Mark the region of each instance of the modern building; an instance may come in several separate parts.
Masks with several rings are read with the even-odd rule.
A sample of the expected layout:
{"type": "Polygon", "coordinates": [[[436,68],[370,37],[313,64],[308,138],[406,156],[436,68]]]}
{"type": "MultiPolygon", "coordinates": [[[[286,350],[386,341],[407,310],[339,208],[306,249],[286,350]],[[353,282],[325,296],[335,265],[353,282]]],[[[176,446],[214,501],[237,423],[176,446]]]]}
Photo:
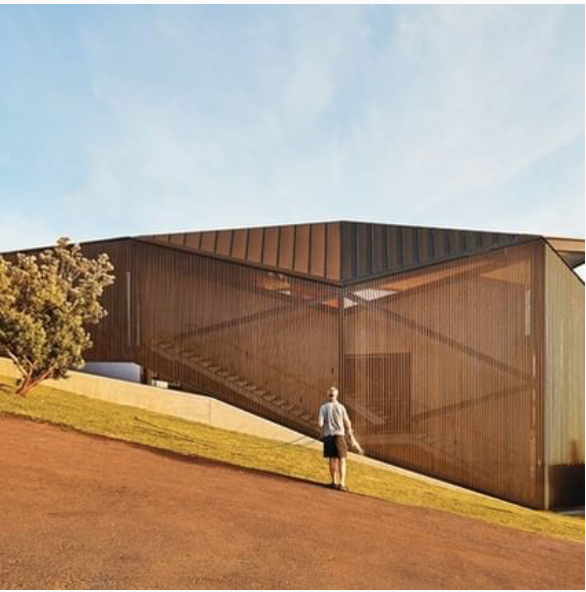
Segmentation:
{"type": "Polygon", "coordinates": [[[133,362],[141,367],[147,380],[158,379],[183,390],[205,393],[307,434],[316,436],[316,412],[330,384],[339,386],[343,403],[348,407],[358,437],[369,456],[535,508],[542,509],[584,503],[584,284],[573,269],[584,262],[584,241],[528,235],[344,222],[337,222],[145,236],[87,243],[83,247],[88,256],[107,251],[114,263],[117,281],[104,297],[109,316],[94,330],[94,346],[87,358],[96,362],[133,362]]]}

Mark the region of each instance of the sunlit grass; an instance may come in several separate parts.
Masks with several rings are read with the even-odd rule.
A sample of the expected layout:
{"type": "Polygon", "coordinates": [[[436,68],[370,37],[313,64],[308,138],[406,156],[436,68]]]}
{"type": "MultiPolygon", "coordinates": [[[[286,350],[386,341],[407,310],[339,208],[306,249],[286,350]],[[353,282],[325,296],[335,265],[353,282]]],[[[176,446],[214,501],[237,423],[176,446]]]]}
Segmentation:
{"type": "MultiPolygon", "coordinates": [[[[24,399],[16,395],[14,381],[0,376],[0,413],[14,415],[62,426],[91,434],[106,436],[119,440],[136,443],[189,456],[196,456],[315,482],[327,483],[329,477],[326,466],[319,451],[211,427],[131,407],[113,404],[70,393],[42,385],[33,391],[24,399]]],[[[445,511],[509,527],[577,541],[584,541],[584,519],[535,511],[492,499],[446,488],[391,472],[359,464],[349,460],[349,485],[352,492],[401,504],[445,511]]]]}

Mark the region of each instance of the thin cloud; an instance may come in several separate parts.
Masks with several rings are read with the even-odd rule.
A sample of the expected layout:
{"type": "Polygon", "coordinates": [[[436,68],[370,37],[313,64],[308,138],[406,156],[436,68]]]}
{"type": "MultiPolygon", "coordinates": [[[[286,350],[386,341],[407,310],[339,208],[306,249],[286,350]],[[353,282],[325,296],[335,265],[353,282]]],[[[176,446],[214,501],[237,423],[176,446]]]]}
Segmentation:
{"type": "MultiPolygon", "coordinates": [[[[78,10],[73,42],[84,64],[75,81],[82,85],[85,108],[75,112],[75,140],[61,161],[75,169],[66,187],[56,184],[41,207],[58,213],[62,224],[76,229],[82,237],[341,218],[575,235],[584,233],[584,7],[541,6],[327,7],[172,7],[78,10]]],[[[10,194],[0,186],[0,202],[10,194]]],[[[61,125],[64,140],[72,131],[61,125]]],[[[0,154],[11,154],[0,141],[0,154]]],[[[48,143],[38,151],[47,157],[48,143]]]]}

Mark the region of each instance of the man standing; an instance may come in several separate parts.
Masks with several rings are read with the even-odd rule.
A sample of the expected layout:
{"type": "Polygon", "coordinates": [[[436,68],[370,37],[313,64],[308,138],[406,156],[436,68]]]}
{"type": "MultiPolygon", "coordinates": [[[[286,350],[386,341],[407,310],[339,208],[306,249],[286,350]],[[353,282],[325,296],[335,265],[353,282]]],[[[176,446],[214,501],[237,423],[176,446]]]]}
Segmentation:
{"type": "Polygon", "coordinates": [[[318,415],[318,424],[323,433],[324,457],[329,459],[329,467],[331,478],[330,487],[342,491],[348,491],[345,483],[346,477],[346,460],[348,448],[345,436],[346,430],[351,433],[351,424],[345,407],[337,401],[339,392],[337,388],[331,387],[328,392],[328,401],[321,406],[318,415]]]}

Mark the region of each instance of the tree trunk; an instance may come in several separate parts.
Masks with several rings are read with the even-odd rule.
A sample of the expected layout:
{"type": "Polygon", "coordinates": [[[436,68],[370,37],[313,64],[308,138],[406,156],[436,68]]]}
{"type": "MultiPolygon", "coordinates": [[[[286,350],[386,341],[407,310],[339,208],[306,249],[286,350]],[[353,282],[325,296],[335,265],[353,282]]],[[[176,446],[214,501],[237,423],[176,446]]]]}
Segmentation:
{"type": "Polygon", "coordinates": [[[24,376],[16,392],[16,393],[22,397],[25,397],[27,393],[40,383],[47,378],[50,372],[48,371],[34,380],[30,374],[24,376]]]}
{"type": "Polygon", "coordinates": [[[30,375],[23,376],[19,385],[15,393],[21,396],[21,397],[25,397],[28,391],[32,388],[31,384],[32,380],[30,375]]]}

